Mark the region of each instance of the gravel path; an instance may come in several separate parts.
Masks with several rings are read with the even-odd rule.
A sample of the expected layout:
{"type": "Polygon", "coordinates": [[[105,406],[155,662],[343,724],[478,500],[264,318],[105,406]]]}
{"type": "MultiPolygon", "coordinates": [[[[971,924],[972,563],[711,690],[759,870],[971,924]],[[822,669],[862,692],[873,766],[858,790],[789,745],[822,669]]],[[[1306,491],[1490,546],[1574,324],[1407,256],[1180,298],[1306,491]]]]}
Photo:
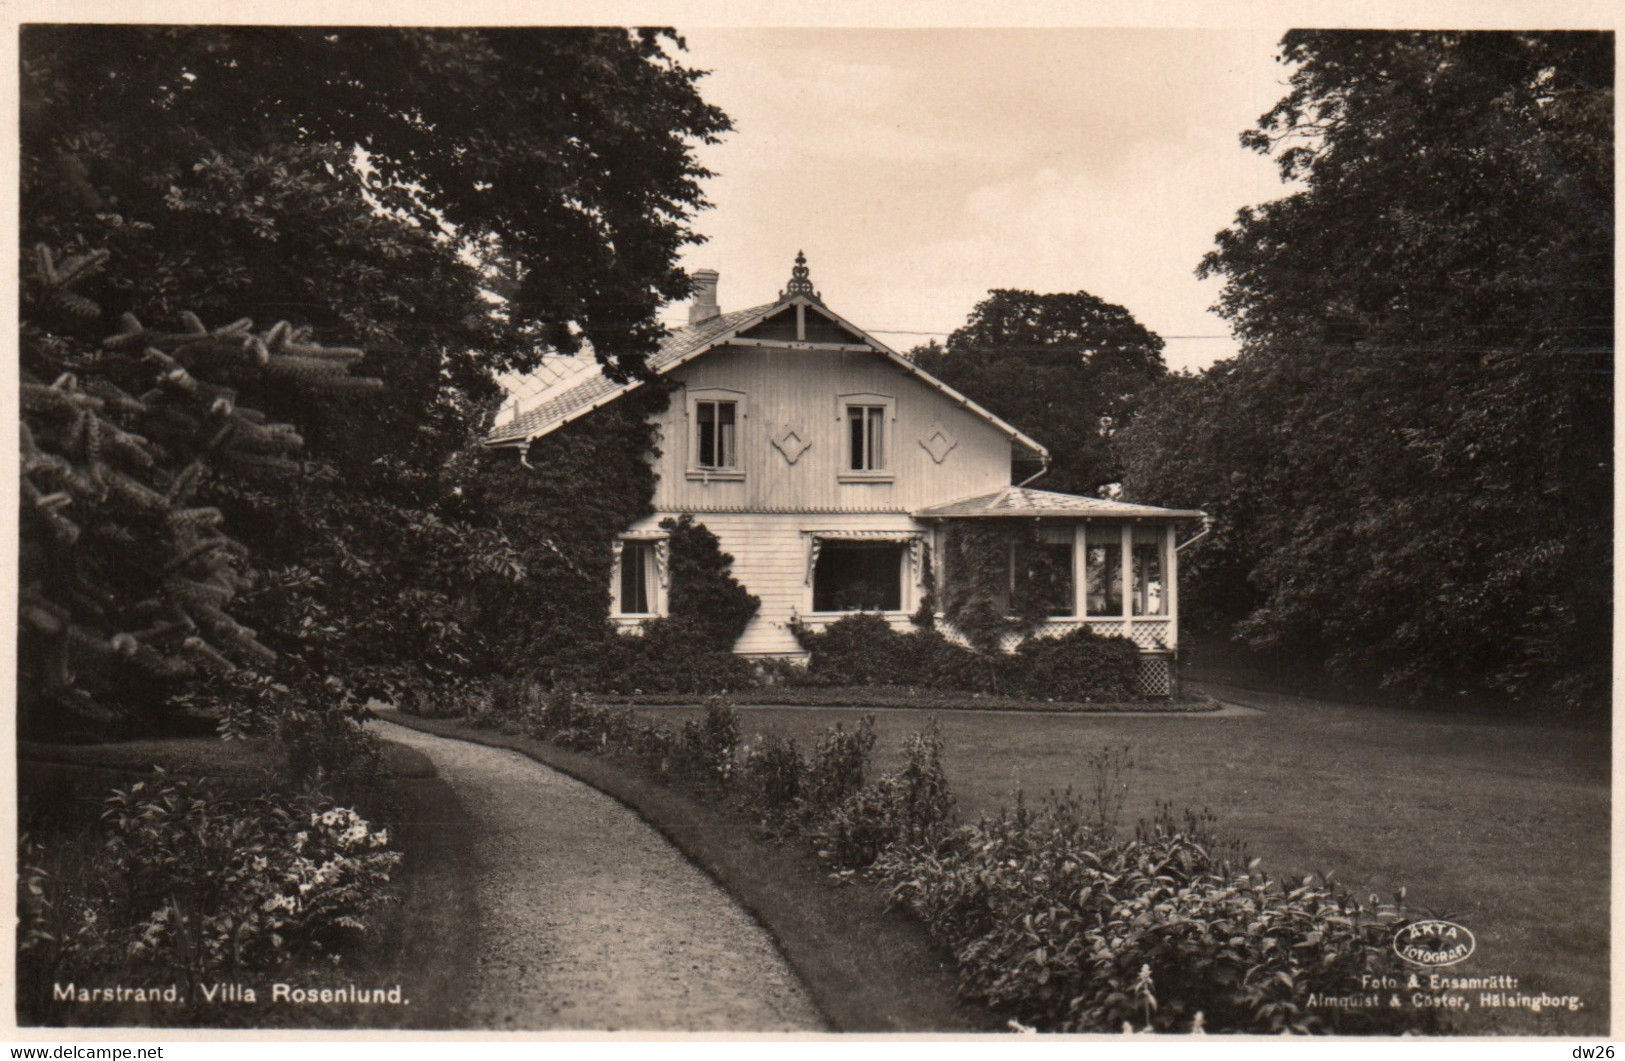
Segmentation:
{"type": "Polygon", "coordinates": [[[379,735],[425,751],[474,819],[481,926],[477,978],[469,993],[468,1026],[483,1029],[581,1029],[673,1031],[819,1031],[826,1027],[766,933],[722,889],[630,810],[594,789],[514,752],[447,739],[379,721],[379,735]]]}

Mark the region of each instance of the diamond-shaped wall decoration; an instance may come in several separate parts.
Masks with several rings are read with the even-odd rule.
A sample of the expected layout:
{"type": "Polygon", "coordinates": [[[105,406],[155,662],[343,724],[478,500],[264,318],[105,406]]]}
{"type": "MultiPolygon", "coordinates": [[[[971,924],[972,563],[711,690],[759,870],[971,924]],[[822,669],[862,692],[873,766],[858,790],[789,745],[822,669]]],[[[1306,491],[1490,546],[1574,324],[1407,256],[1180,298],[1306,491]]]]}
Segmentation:
{"type": "Polygon", "coordinates": [[[936,463],[941,464],[952,450],[957,446],[957,439],[946,429],[938,423],[934,423],[920,443],[936,463]]]}
{"type": "Polygon", "coordinates": [[[794,465],[802,454],[810,447],[811,443],[805,441],[791,428],[787,425],[783,433],[779,436],[772,439],[772,443],[781,453],[789,465],[794,465]]]}

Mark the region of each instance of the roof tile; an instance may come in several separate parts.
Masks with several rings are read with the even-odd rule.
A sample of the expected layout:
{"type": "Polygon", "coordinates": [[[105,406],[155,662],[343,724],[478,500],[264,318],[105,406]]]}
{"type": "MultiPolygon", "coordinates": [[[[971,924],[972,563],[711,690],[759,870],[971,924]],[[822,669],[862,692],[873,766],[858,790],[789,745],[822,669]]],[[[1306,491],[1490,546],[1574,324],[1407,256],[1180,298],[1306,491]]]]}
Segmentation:
{"type": "MultiPolygon", "coordinates": [[[[635,382],[615,383],[600,372],[593,372],[584,380],[507,423],[494,428],[486,440],[487,445],[522,442],[547,433],[569,419],[635,386],[635,382]]],[[[648,358],[647,368],[658,373],[701,347],[734,330],[772,307],[775,303],[731,312],[675,331],[667,335],[656,352],[648,358]]]]}

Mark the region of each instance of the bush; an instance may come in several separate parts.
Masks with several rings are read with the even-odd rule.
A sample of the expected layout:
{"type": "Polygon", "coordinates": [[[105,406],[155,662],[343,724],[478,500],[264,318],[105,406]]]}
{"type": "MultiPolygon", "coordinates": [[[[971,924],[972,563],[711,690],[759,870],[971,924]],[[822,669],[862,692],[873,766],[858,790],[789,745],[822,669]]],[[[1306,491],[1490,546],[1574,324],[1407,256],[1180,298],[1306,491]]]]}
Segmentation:
{"type": "Polygon", "coordinates": [[[604,743],[601,735],[584,728],[574,727],[567,727],[552,734],[549,739],[553,744],[566,749],[580,751],[597,751],[603,748],[604,743]]]}
{"type": "Polygon", "coordinates": [[[804,781],[805,765],[793,738],[766,737],[743,748],[738,769],[737,791],[740,800],[745,807],[767,818],[771,824],[781,824],[791,817],[801,798],[804,781]]]}
{"type": "Polygon", "coordinates": [[[490,718],[492,712],[493,697],[491,683],[472,679],[455,679],[437,685],[416,684],[406,687],[396,704],[404,713],[425,718],[465,718],[471,721],[490,718]]]}
{"type": "Polygon", "coordinates": [[[1243,871],[1214,856],[1214,842],[1194,816],[1180,829],[1166,815],[1127,841],[1092,825],[1081,802],[1065,796],[1035,814],[1019,803],[1015,812],[946,834],[902,841],[882,853],[873,868],[895,899],[917,912],[956,954],[964,990],[1007,1016],[1049,1031],[1115,1031],[1124,1028],[1187,1032],[1200,1022],[1207,1030],[1257,1033],[1391,1031],[1422,1028],[1432,1019],[1417,1010],[1310,1010],[1309,995],[1360,995],[1362,975],[1401,975],[1389,943],[1402,918],[1396,907],[1366,908],[1329,886],[1309,880],[1275,884],[1258,871],[1256,860],[1243,871]]]}
{"type": "Polygon", "coordinates": [[[1058,637],[1029,638],[1021,643],[1006,665],[1010,688],[1034,697],[1061,700],[1130,700],[1138,697],[1138,648],[1126,638],[1100,636],[1086,625],[1058,637]]]}
{"type": "Polygon", "coordinates": [[[833,808],[863,788],[868,761],[875,743],[874,716],[868,715],[861,719],[856,729],[848,731],[839,723],[826,730],[820,737],[806,771],[805,799],[813,807],[821,810],[833,808]]]}
{"type": "Polygon", "coordinates": [[[701,719],[684,721],[676,746],[677,768],[689,775],[709,781],[726,784],[732,779],[735,750],[740,738],[737,710],[719,696],[707,699],[705,715],[701,719]]]}
{"type": "Polygon", "coordinates": [[[595,687],[606,692],[631,693],[641,691],[704,694],[713,694],[751,686],[755,682],[750,665],[737,655],[708,646],[705,626],[688,619],[671,617],[650,620],[643,625],[641,634],[617,636],[610,652],[605,653],[601,671],[594,678],[595,687]]]}
{"type": "Polygon", "coordinates": [[[793,739],[765,737],[741,748],[735,769],[735,795],[740,805],[763,818],[773,833],[794,832],[830,815],[863,789],[868,762],[875,741],[873,716],[865,716],[853,731],[837,723],[820,736],[810,760],[804,759],[793,739]]]}
{"type": "Polygon", "coordinates": [[[814,820],[806,832],[821,858],[841,871],[866,868],[887,848],[897,843],[924,842],[946,827],[952,818],[954,803],[941,763],[941,741],[934,722],[925,731],[909,736],[904,742],[905,765],[897,772],[854,792],[824,816],[814,820]]]}
{"type": "Polygon", "coordinates": [[[32,990],[77,978],[137,984],[181,980],[192,986],[244,970],[272,968],[301,953],[335,954],[344,938],[373,929],[372,911],[391,898],[387,887],[400,855],[388,850],[389,832],[375,828],[352,811],[313,797],[231,799],[203,785],[161,777],[112,792],[104,804],[107,841],[77,872],[51,874],[52,851],[25,841],[21,860],[19,959],[32,990]]]}
{"type": "Polygon", "coordinates": [[[670,613],[674,618],[685,621],[697,636],[692,645],[718,653],[729,653],[760,606],[760,600],[748,592],[731,573],[732,556],[720,551],[717,537],[688,513],[676,518],[662,520],[660,526],[669,532],[670,572],[670,613]]]}
{"type": "Polygon", "coordinates": [[[817,633],[802,627],[795,631],[798,641],[812,655],[802,681],[816,685],[922,685],[934,688],[1071,701],[1138,700],[1137,681],[1138,648],[1126,638],[1100,636],[1085,626],[1058,637],[1027,638],[1014,653],[981,652],[956,644],[934,629],[899,632],[878,614],[862,613],[840,619],[817,633]]]}
{"type": "Polygon", "coordinates": [[[860,613],[835,621],[819,633],[797,627],[795,634],[800,644],[812,654],[807,669],[807,679],[815,683],[833,685],[908,684],[914,682],[913,654],[908,651],[908,635],[897,632],[883,616],[875,613],[860,613]]]}
{"type": "Polygon", "coordinates": [[[285,778],[295,787],[308,786],[324,789],[340,799],[351,800],[364,795],[373,788],[378,778],[382,761],[382,745],[379,739],[365,728],[364,719],[370,715],[365,709],[344,701],[317,708],[305,702],[297,702],[286,707],[277,726],[284,758],[285,778]]]}
{"type": "MultiPolygon", "coordinates": [[[[527,617],[525,630],[508,638],[510,654],[531,662],[530,679],[545,687],[567,686],[602,693],[658,692],[706,695],[754,685],[752,666],[730,651],[760,605],[730,573],[732,558],[719,550],[715,535],[688,515],[660,524],[669,534],[670,582],[669,615],[643,622],[637,632],[619,633],[607,621],[607,596],[592,586],[609,584],[608,541],[576,541],[575,558],[566,564],[549,537],[535,540],[524,561],[533,571],[532,584],[506,596],[527,601],[538,587],[576,582],[590,569],[594,582],[567,596],[579,613],[582,601],[598,601],[598,615],[573,614],[569,620],[539,628],[527,617]]],[[[489,484],[502,492],[513,491],[512,503],[524,502],[527,525],[540,526],[570,510],[565,498],[556,498],[558,505],[537,507],[536,484],[529,481],[504,483],[509,476],[504,472],[489,484]]],[[[614,450],[618,463],[643,452],[648,440],[641,416],[636,424],[624,424],[626,436],[614,450]]],[[[556,613],[563,605],[551,594],[527,607],[556,613]]],[[[640,457],[635,468],[621,467],[641,484],[648,475],[640,457]]],[[[537,444],[547,449],[558,436],[551,436],[537,444]]],[[[627,524],[643,513],[628,513],[627,524]]]]}

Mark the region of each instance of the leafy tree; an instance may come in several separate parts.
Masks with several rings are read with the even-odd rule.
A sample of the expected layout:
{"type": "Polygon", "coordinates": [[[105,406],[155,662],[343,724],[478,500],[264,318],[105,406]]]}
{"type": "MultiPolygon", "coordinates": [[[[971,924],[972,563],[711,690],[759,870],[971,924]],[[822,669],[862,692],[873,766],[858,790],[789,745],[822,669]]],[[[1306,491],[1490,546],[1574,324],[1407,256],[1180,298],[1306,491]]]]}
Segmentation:
{"type": "Polygon", "coordinates": [[[24,246],[45,245],[70,258],[110,251],[104,271],[82,279],[75,292],[109,311],[169,323],[185,309],[208,321],[285,318],[310,329],[313,342],[366,348],[358,372],[384,381],[386,397],[364,408],[323,400],[293,380],[267,381],[255,398],[270,419],[298,422],[308,458],[291,481],[205,477],[193,503],[219,508],[259,577],[259,591],[238,600],[266,643],[310,668],[338,674],[363,664],[414,667],[414,646],[456,626],[446,667],[468,667],[482,649],[466,625],[476,615],[461,576],[504,547],[468,521],[445,474],[448,459],[483,433],[499,399],[495,373],[528,367],[543,349],[589,349],[615,374],[633,373],[660,337],[653,310],[688,290],[675,260],[703,203],[692,148],[728,129],[727,117],[701,99],[671,32],[600,29],[407,30],[358,28],[33,26],[21,33],[21,232],[24,246]]]}
{"type": "Polygon", "coordinates": [[[920,366],[1050,448],[1053,463],[1041,487],[1092,495],[1102,486],[1118,481],[1121,474],[1108,443],[1112,435],[1133,419],[1141,393],[1164,373],[1161,339],[1138,323],[1127,310],[1084,292],[1042,295],[1001,288],[976,305],[965,326],[953,332],[944,348],[933,343],[910,353],[920,366]]]}
{"type": "Polygon", "coordinates": [[[1243,353],[1199,378],[1172,381],[1124,440],[1128,491],[1148,500],[1205,505],[1221,522],[1198,561],[1198,597],[1243,619],[1241,628],[1256,644],[1288,646],[1416,694],[1489,690],[1576,704],[1606,687],[1611,617],[1613,230],[1613,40],[1609,34],[1293,32],[1282,43],[1292,89],[1243,141],[1276,157],[1293,194],[1241,212],[1198,271],[1227,280],[1219,307],[1243,340],[1243,353]]]}

